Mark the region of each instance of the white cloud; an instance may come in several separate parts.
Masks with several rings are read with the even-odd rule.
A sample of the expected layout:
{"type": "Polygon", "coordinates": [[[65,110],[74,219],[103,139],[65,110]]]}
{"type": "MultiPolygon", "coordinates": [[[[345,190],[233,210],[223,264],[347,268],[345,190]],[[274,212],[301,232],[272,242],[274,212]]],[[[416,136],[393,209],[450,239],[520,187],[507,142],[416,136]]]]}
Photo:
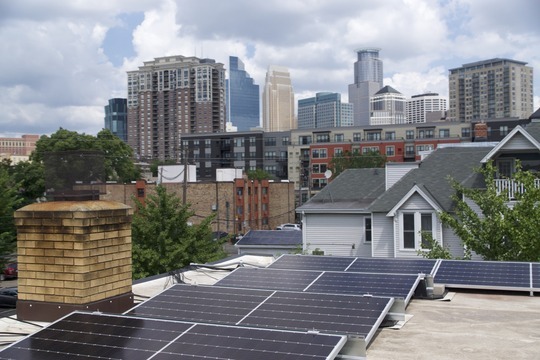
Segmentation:
{"type": "MultiPolygon", "coordinates": [[[[136,69],[146,61],[169,55],[209,57],[228,66],[228,56],[237,56],[245,63],[246,69],[262,89],[268,65],[280,65],[289,68],[297,99],[323,91],[341,92],[343,101],[347,99],[347,87],[353,80],[353,64],[356,60],[355,48],[378,47],[384,64],[385,82],[407,96],[433,90],[447,97],[447,70],[466,63],[497,57],[504,57],[527,62],[538,71],[540,67],[540,28],[534,26],[540,5],[527,0],[516,0],[512,2],[485,0],[448,0],[441,2],[418,0],[360,2],[349,0],[322,1],[280,0],[257,2],[250,0],[211,1],[171,0],[130,0],[108,1],[98,5],[84,1],[66,2],[62,0],[20,0],[3,4],[0,14],[0,53],[9,55],[0,57],[0,67],[10,70],[0,72],[0,107],[4,110],[0,118],[0,133],[52,133],[61,126],[73,130],[95,133],[103,127],[103,107],[111,97],[126,97],[126,71],[136,69]],[[110,27],[122,26],[119,16],[134,12],[144,13],[144,20],[133,30],[132,46],[136,56],[125,56],[123,65],[115,67],[109,60],[102,46],[110,27]]],[[[535,77],[535,108],[540,107],[540,76],[535,77]]]]}

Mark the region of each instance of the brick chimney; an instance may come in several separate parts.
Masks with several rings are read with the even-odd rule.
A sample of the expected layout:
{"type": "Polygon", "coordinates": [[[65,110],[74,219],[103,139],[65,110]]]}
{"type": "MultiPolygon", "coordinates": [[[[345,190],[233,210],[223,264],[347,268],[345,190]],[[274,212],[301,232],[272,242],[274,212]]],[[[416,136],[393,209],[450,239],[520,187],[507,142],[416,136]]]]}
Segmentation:
{"type": "Polygon", "coordinates": [[[60,201],[31,204],[15,211],[15,220],[17,228],[18,264],[18,290],[17,317],[22,320],[43,321],[53,321],[75,310],[97,311],[121,313],[133,306],[132,279],[131,224],[132,210],[129,206],[116,202],[94,200],[90,201],[60,201]]]}

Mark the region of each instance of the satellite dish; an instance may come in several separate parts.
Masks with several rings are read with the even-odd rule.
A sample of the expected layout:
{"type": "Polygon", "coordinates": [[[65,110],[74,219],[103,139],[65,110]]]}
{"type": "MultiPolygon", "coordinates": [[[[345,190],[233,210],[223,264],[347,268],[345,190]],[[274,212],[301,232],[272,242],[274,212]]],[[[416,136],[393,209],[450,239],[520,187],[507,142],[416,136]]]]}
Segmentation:
{"type": "Polygon", "coordinates": [[[326,170],[324,174],[325,178],[328,179],[332,176],[332,171],[330,170],[326,170]]]}

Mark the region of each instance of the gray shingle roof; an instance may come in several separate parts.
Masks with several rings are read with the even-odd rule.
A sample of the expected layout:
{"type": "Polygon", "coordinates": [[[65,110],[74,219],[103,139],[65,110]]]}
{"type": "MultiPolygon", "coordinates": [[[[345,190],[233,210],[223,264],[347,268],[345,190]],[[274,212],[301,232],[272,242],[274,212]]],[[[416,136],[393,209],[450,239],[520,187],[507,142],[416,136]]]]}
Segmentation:
{"type": "Polygon", "coordinates": [[[274,246],[297,246],[302,244],[302,231],[288,230],[251,230],[236,243],[237,246],[263,245],[274,246]]]}
{"type": "Polygon", "coordinates": [[[369,169],[347,169],[307,202],[296,210],[299,211],[305,211],[321,209],[327,209],[360,210],[365,209],[379,196],[384,192],[385,186],[385,170],[382,168],[371,168],[369,169]]]}
{"type": "Polygon", "coordinates": [[[378,95],[386,93],[392,93],[401,94],[400,92],[390,86],[386,85],[388,86],[385,86],[375,93],[375,95],[378,95]]]}
{"type": "Polygon", "coordinates": [[[540,122],[536,121],[532,121],[531,123],[527,124],[524,128],[533,138],[539,142],[540,142],[540,122]]]}
{"type": "Polygon", "coordinates": [[[456,147],[438,148],[423,161],[417,169],[413,169],[377,199],[373,203],[370,207],[371,212],[388,212],[409,192],[414,185],[418,186],[424,191],[446,211],[451,211],[454,205],[450,197],[454,192],[450,185],[449,178],[450,177],[467,186],[483,186],[482,176],[474,171],[481,166],[480,161],[493,147],[486,144],[486,146],[478,147],[456,147]]]}

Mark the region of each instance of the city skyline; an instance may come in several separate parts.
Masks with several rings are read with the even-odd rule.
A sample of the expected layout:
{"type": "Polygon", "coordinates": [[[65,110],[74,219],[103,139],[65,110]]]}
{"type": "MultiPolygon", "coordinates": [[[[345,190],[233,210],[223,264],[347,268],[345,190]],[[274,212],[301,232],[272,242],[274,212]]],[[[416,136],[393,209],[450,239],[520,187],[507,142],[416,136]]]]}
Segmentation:
{"type": "Polygon", "coordinates": [[[175,55],[205,57],[227,65],[229,56],[236,56],[245,63],[245,69],[261,88],[269,65],[286,66],[290,72],[296,101],[314,96],[318,92],[342,93],[342,101],[348,102],[347,86],[354,82],[354,65],[357,49],[374,47],[381,49],[380,58],[384,63],[384,85],[389,85],[408,97],[432,91],[448,98],[448,70],[469,63],[495,58],[504,58],[525,62],[534,69],[534,110],[540,106],[540,55],[536,50],[540,44],[540,29],[534,26],[538,5],[530,1],[447,0],[435,2],[425,0],[368,2],[340,1],[325,3],[305,1],[287,2],[275,0],[262,4],[237,0],[229,2],[197,3],[181,0],[136,0],[128,2],[112,1],[96,6],[90,3],[68,3],[52,0],[46,3],[24,0],[1,3],[0,8],[0,51],[8,55],[0,59],[5,70],[0,75],[0,105],[4,111],[0,119],[0,136],[18,136],[22,134],[50,134],[61,128],[95,135],[103,127],[104,107],[110,98],[127,97],[126,72],[157,57],[175,55]]]}

